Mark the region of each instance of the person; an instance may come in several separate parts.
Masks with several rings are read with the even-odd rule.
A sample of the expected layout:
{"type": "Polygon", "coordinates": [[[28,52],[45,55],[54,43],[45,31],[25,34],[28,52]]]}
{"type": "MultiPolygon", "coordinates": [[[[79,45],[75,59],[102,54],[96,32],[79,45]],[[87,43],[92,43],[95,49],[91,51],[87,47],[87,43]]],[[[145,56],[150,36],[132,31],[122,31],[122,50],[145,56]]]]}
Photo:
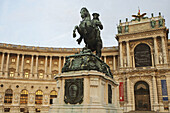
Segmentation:
{"type": "Polygon", "coordinates": [[[97,13],[93,13],[92,16],[93,16],[92,23],[93,27],[94,27],[96,32],[96,36],[97,48],[96,55],[100,57],[101,55],[102,42],[100,34],[100,30],[104,29],[103,28],[103,26],[99,19],[99,16],[101,16],[97,13]]]}
{"type": "Polygon", "coordinates": [[[102,30],[103,28],[103,26],[100,21],[99,18],[100,15],[98,13],[94,13],[93,12],[92,17],[93,15],[92,24],[96,31],[97,37],[96,35],[97,40],[101,40],[100,33],[100,30],[102,30]],[[99,29],[100,27],[100,29],[99,31],[99,29]]]}

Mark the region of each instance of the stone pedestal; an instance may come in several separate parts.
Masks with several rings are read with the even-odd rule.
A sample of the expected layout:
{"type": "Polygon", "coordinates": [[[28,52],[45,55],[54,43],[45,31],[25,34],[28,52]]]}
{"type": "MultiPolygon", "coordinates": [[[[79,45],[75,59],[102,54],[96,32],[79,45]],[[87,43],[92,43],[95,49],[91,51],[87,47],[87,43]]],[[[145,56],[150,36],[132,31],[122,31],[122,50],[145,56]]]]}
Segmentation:
{"type": "Polygon", "coordinates": [[[120,106],[116,107],[114,106],[117,105],[117,101],[114,100],[115,95],[116,95],[118,99],[118,95],[114,93],[114,90],[116,90],[117,85],[113,79],[100,72],[94,71],[77,71],[73,72],[70,72],[64,73],[55,77],[56,81],[57,79],[58,94],[58,98],[54,99],[54,103],[50,108],[49,113],[121,113],[121,111],[119,107],[120,106]],[[83,99],[81,103],[72,104],[68,103],[66,104],[64,101],[65,97],[65,80],[69,80],[70,79],[72,80],[77,79],[81,79],[79,78],[83,79],[83,99]],[[111,87],[112,94],[109,99],[108,97],[108,85],[112,86],[111,87]],[[110,102],[109,104],[109,100],[110,98],[110,102]]]}
{"type": "Polygon", "coordinates": [[[66,62],[63,68],[62,69],[62,73],[56,76],[55,75],[56,82],[57,80],[58,97],[52,101],[54,102],[50,108],[49,113],[122,113],[122,111],[118,105],[119,105],[117,99],[119,95],[115,92],[117,89],[118,85],[115,81],[108,65],[101,60],[101,59],[94,55],[88,50],[85,50],[81,52],[81,53],[66,57],[66,62]]]}

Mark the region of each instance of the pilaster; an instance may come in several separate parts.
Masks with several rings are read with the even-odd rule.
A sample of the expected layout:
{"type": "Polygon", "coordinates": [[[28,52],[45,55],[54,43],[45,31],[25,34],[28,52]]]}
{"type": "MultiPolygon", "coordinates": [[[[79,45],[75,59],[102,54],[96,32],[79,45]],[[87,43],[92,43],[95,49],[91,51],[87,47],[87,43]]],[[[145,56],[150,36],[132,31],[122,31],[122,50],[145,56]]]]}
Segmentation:
{"type": "Polygon", "coordinates": [[[1,75],[3,75],[4,61],[4,59],[5,53],[2,53],[1,66],[0,76],[1,75]]]}
{"type": "Polygon", "coordinates": [[[24,63],[24,54],[22,54],[21,67],[20,74],[20,78],[24,77],[23,76],[24,63]]]}
{"type": "Polygon", "coordinates": [[[46,75],[44,77],[46,80],[47,76],[47,64],[48,56],[45,56],[45,65],[44,69],[45,71],[44,75],[46,75]]]}
{"type": "Polygon", "coordinates": [[[163,56],[164,64],[167,64],[167,60],[166,49],[165,41],[165,37],[161,37],[162,43],[162,48],[163,56]]]}
{"type": "Polygon", "coordinates": [[[35,78],[38,78],[38,62],[39,56],[37,54],[36,58],[36,62],[35,73],[35,78]]]}
{"type": "Polygon", "coordinates": [[[123,65],[123,57],[122,52],[123,54],[122,47],[122,42],[119,42],[119,48],[120,60],[120,66],[122,69],[123,65]]]}
{"type": "Polygon", "coordinates": [[[113,56],[113,70],[116,70],[116,58],[115,57],[117,56],[113,56]]]}
{"type": "Polygon", "coordinates": [[[157,85],[155,76],[154,75],[152,79],[153,91],[153,107],[155,108],[153,108],[156,112],[159,108],[158,107],[158,98],[157,89],[157,85]]]}
{"type": "Polygon", "coordinates": [[[8,75],[9,62],[10,53],[7,53],[7,57],[6,66],[5,73],[5,77],[9,76],[8,75]]]}
{"type": "Polygon", "coordinates": [[[49,75],[51,79],[52,71],[52,56],[50,56],[50,60],[49,71],[49,75]]]}
{"type": "Polygon", "coordinates": [[[131,61],[130,57],[129,46],[129,41],[126,41],[126,47],[127,59],[127,67],[130,67],[130,59],[131,61]]]}
{"type": "Polygon", "coordinates": [[[32,55],[31,60],[31,65],[30,74],[30,78],[34,77],[33,76],[33,69],[34,59],[34,55],[32,55]]]}
{"type": "Polygon", "coordinates": [[[58,72],[61,73],[61,56],[59,56],[59,61],[58,72]]]}
{"type": "Polygon", "coordinates": [[[18,77],[19,73],[19,60],[20,54],[17,54],[17,55],[16,68],[15,77],[18,77]]]}
{"type": "Polygon", "coordinates": [[[155,58],[155,64],[156,66],[159,62],[158,61],[158,54],[157,41],[157,37],[152,38],[154,39],[154,46],[155,58]]]}

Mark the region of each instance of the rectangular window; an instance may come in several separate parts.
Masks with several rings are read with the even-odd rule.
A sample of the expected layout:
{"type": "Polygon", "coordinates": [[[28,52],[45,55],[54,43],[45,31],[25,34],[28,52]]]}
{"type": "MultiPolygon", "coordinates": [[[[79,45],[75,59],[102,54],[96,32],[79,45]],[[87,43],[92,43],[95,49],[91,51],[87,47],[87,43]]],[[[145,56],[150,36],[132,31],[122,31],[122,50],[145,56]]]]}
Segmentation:
{"type": "Polygon", "coordinates": [[[44,62],[42,59],[40,62],[41,65],[45,63],[44,62]]]}
{"type": "Polygon", "coordinates": [[[14,72],[12,70],[10,73],[10,77],[14,77],[14,72]]]}
{"type": "Polygon", "coordinates": [[[166,80],[161,80],[162,91],[162,95],[163,101],[168,101],[168,96],[167,87],[166,80]]]}
{"type": "Polygon", "coordinates": [[[20,112],[24,112],[24,108],[20,108],[20,112]]]}
{"type": "Polygon", "coordinates": [[[4,112],[10,112],[10,108],[4,108],[4,112]]]}
{"type": "Polygon", "coordinates": [[[109,61],[109,65],[113,64],[112,63],[112,61],[109,61]]]}
{"type": "Polygon", "coordinates": [[[15,58],[12,58],[11,62],[14,63],[15,63],[15,58]]]}
{"type": "Polygon", "coordinates": [[[36,108],[35,111],[37,112],[41,112],[40,108],[36,108]]]}
{"type": "Polygon", "coordinates": [[[28,60],[27,58],[26,63],[29,64],[30,62],[29,58],[28,60]]]}
{"type": "Polygon", "coordinates": [[[57,65],[58,64],[56,60],[54,63],[54,65],[57,65]]]}
{"type": "Polygon", "coordinates": [[[25,72],[25,76],[24,74],[25,78],[27,78],[29,77],[29,73],[27,72],[25,72]]]}
{"type": "Polygon", "coordinates": [[[43,77],[43,73],[39,73],[39,78],[42,79],[43,77]]]}

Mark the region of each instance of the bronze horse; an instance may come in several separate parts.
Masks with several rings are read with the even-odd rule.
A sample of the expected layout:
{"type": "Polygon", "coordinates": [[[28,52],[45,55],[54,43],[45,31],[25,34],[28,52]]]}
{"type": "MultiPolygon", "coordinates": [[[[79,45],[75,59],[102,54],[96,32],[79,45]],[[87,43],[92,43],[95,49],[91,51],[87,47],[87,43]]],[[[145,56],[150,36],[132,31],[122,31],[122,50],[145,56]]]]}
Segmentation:
{"type": "MultiPolygon", "coordinates": [[[[80,35],[80,37],[81,38],[77,39],[78,44],[80,44],[82,40],[83,38],[85,43],[85,48],[87,48],[91,50],[92,52],[96,51],[96,55],[99,57],[101,57],[102,41],[99,35],[101,34],[97,33],[101,31],[98,30],[97,32],[97,30],[94,26],[94,24],[92,20],[91,19],[89,12],[86,8],[82,8],[80,12],[82,19],[82,21],[81,21],[79,26],[75,26],[74,30],[73,31],[73,35],[74,39],[76,36],[76,32],[75,34],[76,30],[77,30],[80,35]]],[[[101,26],[102,28],[104,27],[102,26],[101,26]]]]}

